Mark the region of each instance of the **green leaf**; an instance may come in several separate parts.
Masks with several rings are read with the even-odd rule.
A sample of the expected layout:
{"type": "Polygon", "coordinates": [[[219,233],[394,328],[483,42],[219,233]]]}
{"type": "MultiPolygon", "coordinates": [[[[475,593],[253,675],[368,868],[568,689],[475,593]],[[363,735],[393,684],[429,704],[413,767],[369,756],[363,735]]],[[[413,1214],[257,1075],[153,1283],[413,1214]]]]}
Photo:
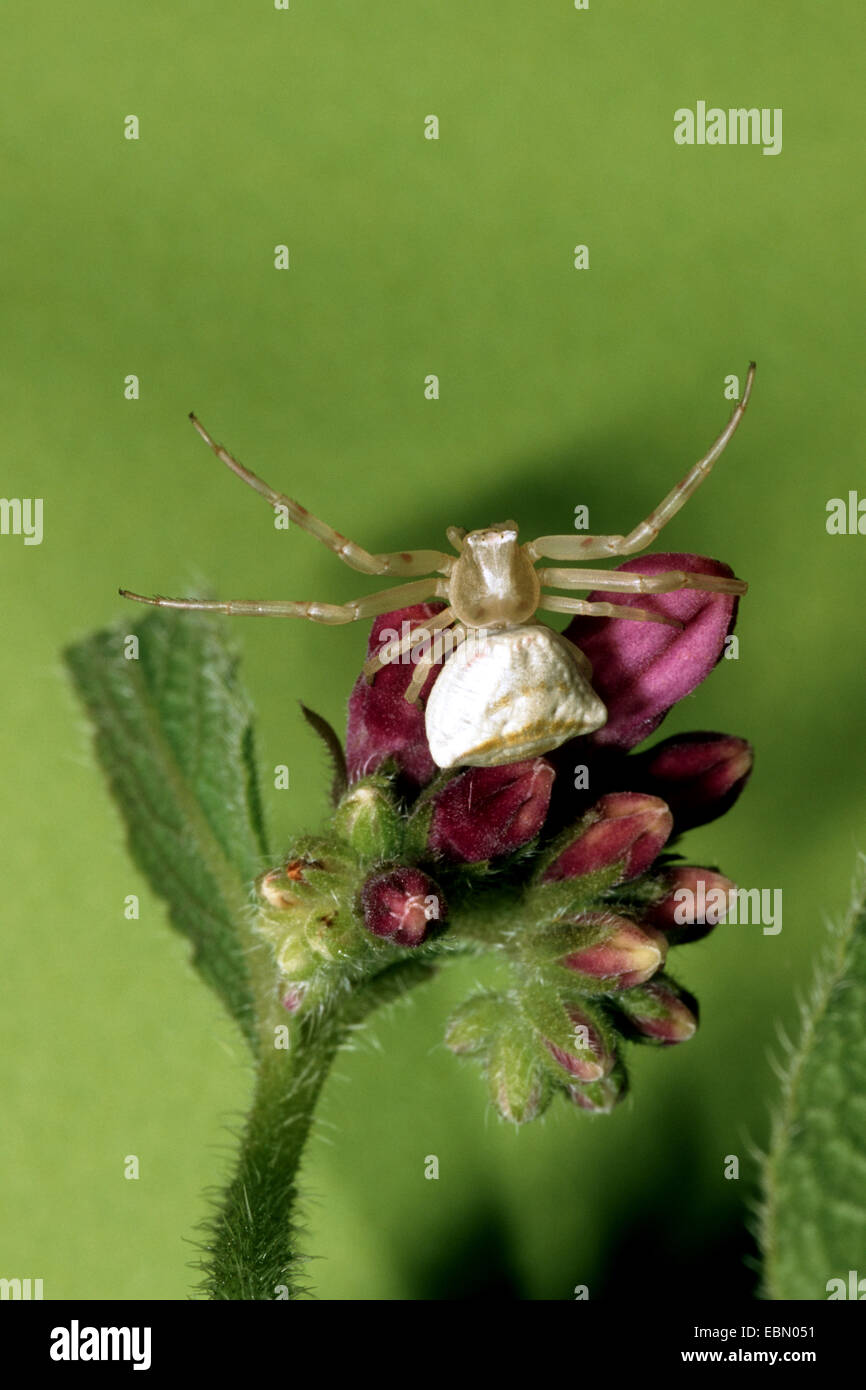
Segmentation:
{"type": "Polygon", "coordinates": [[[266,952],[254,950],[250,932],[250,886],[267,852],[256,778],[249,704],[236,679],[236,659],[219,624],[194,614],[179,615],[157,610],[136,624],[100,631],[65,651],[65,659],[94,727],[97,755],[125,819],[131,854],[157,893],[167,901],[172,924],[192,941],[194,965],[215,990],[255,1048],[256,1036],[251,970],[268,969],[266,952]],[[128,656],[130,634],[138,638],[138,657],[128,656]]]}
{"type": "Polygon", "coordinates": [[[801,1038],[791,1050],[782,1080],[783,1092],[764,1169],[764,1203],[761,1215],[761,1234],[765,1257],[764,1292],[772,1300],[826,1300],[829,1280],[842,1279],[847,1289],[850,1270],[866,1279],[866,890],[864,876],[845,924],[834,930],[808,1002],[802,1011],[801,1038]]]}

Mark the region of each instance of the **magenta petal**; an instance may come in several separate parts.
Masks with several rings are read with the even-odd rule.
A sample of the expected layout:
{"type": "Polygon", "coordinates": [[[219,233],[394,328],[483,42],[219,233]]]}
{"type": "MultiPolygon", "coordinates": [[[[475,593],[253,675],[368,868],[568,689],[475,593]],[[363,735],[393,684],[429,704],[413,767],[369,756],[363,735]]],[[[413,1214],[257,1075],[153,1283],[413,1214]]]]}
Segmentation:
{"type": "Polygon", "coordinates": [[[458,774],[436,795],[429,834],[429,847],[446,858],[469,863],[476,863],[511,852],[525,844],[540,831],[547,813],[555,773],[545,757],[527,761],[486,768],[470,768],[458,774]]]}
{"type": "MultiPolygon", "coordinates": [[[[411,704],[403,698],[415,667],[408,661],[389,664],[378,671],[372,684],[361,674],[356,682],[349,699],[346,749],[349,778],[353,781],[375,772],[387,758],[393,758],[406,777],[418,787],[427,784],[439,771],[431,756],[425,730],[424,702],[442,665],[441,661],[435,665],[424,687],[421,704],[411,704]]],[[[374,619],[368,644],[368,656],[378,652],[389,638],[382,635],[389,630],[402,636],[404,622],[417,627],[440,611],[444,605],[440,603],[425,603],[393,611],[374,619]]]]}
{"type": "MultiPolygon", "coordinates": [[[[723,655],[725,639],[734,626],[738,601],[736,595],[685,589],[663,594],[624,594],[595,591],[588,596],[590,601],[616,603],[663,613],[683,623],[683,629],[637,620],[576,617],[564,634],[582,649],[593,665],[593,687],[608,708],[608,724],[589,737],[593,743],[627,750],[641,741],[657,727],[669,709],[704,680],[723,655]]],[[[706,557],[676,553],[647,555],[629,560],[618,569],[647,574],[678,570],[730,577],[734,573],[726,564],[706,557]]]]}

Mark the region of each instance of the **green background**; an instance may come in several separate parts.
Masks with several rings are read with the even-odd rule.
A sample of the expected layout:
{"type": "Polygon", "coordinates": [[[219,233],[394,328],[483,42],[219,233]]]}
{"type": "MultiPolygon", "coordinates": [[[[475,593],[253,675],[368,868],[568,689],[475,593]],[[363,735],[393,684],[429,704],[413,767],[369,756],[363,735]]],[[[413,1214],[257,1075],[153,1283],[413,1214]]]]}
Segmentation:
{"type": "MultiPolygon", "coordinates": [[[[675,974],[701,997],[702,1029],[686,1048],[632,1051],[634,1095],[613,1117],[592,1120],[558,1103],[545,1121],[515,1134],[488,1111],[480,1078],[441,1045],[446,1012],[485,971],[460,963],[381,1020],[336,1064],[304,1171],[313,1285],[331,1299],[527,1298],[620,1297],[649,1289],[750,1295],[746,1217],[777,1084],[770,1063],[779,1024],[791,1028],[825,927],[846,905],[856,849],[866,842],[862,791],[865,538],[826,535],[825,505],[864,480],[862,100],[850,63],[866,35],[861,4],[645,3],[485,0],[252,3],[78,3],[20,7],[4,24],[2,259],[3,495],[44,497],[44,544],[0,536],[3,607],[3,966],[0,1276],[43,1277],[46,1298],[187,1298],[195,1227],[208,1211],[202,1190],[225,1177],[250,1086],[243,1045],[192,971],[162,905],[133,868],[58,654],[72,640],[125,614],[116,586],[178,594],[205,583],[219,596],[346,599],[375,588],[298,530],[275,532],[269,510],[214,462],[185,420],[190,408],[252,467],[373,550],[438,545],[447,524],[478,526],[513,514],[525,535],[571,530],[575,504],[588,504],[592,530],[622,531],[644,516],[712,439],[728,415],[723,380],[759,361],[752,408],[724,460],[656,547],[722,557],[753,586],[741,609],[739,661],[726,661],[662,728],[730,730],[755,742],[756,774],[734,813],[684,842],[690,861],[718,863],[742,885],[784,889],[784,931],[726,927],[674,959],[675,974]],[[784,108],[784,149],[676,147],[672,112],[696,104],[784,108]],[[574,244],[590,246],[590,269],[572,269],[574,244]],[[273,269],[276,244],[290,245],[291,270],[273,269]],[[122,915],[128,893],[141,895],[140,921],[122,915]],[[424,400],[426,374],[439,374],[441,399],[424,400]],[[140,400],[123,399],[126,374],[140,376],[140,400]],[[426,115],[440,117],[439,142],[423,139],[426,115]],[[139,1156],[141,1179],[124,1180],[125,1155],[139,1156]],[[741,1157],[740,1181],[722,1176],[728,1154],[741,1157]],[[140,117],[140,140],[122,137],[127,114],[140,117]],[[424,1180],[426,1154],[440,1158],[440,1180],[424,1180]]],[[[298,699],[343,726],[344,702],[365,650],[366,628],[238,622],[274,843],[324,817],[328,776],[298,699]],[[272,789],[276,763],[290,765],[290,791],[272,789]]]]}

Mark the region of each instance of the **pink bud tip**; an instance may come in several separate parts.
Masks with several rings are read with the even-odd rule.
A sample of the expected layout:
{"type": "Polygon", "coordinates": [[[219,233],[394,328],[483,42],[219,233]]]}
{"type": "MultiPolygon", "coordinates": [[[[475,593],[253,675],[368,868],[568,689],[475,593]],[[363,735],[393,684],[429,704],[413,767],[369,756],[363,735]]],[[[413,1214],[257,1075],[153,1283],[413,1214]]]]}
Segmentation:
{"type": "Polygon", "coordinates": [[[541,1039],[551,1055],[564,1070],[580,1082],[597,1082],[610,1072],[616,1060],[615,1055],[609,1051],[597,1027],[581,1010],[569,1005],[565,1010],[574,1029],[574,1051],[569,1047],[555,1043],[547,1038],[541,1039]]]}
{"type": "Polygon", "coordinates": [[[544,874],[544,882],[582,876],[607,869],[618,863],[622,866],[616,882],[628,881],[644,873],[656,858],[670,835],[673,825],[673,818],[666,803],[654,796],[629,791],[604,795],[588,813],[584,827],[575,839],[559,856],[544,874]]]}
{"type": "MultiPolygon", "coordinates": [[[[571,971],[603,981],[610,989],[623,990],[644,983],[664,964],[668,943],[662,934],[650,927],[641,927],[623,918],[615,918],[610,933],[604,940],[563,957],[561,964],[571,971]]],[[[593,915],[587,914],[579,920],[591,923],[593,915]]]]}
{"type": "Polygon", "coordinates": [[[674,990],[664,979],[647,983],[628,1004],[627,1017],[635,1029],[646,1038],[664,1045],[673,1045],[690,1040],[698,1028],[697,1003],[690,994],[674,990]]]}
{"type": "Polygon", "coordinates": [[[708,934],[718,922],[724,920],[729,906],[729,894],[737,888],[730,879],[710,869],[682,865],[666,870],[664,877],[667,894],[647,911],[646,921],[666,933],[672,944],[682,944],[700,939],[708,934]]]}
{"type": "Polygon", "coordinates": [[[389,939],[396,944],[409,947],[421,945],[427,934],[431,923],[445,918],[445,907],[440,890],[432,880],[418,869],[403,867],[368,879],[362,890],[362,903],[366,928],[374,935],[389,939]]]}
{"type": "Polygon", "coordinates": [[[698,732],[675,736],[640,754],[630,763],[641,784],[664,798],[671,808],[678,831],[707,823],[727,811],[739,796],[752,771],[753,751],[746,740],[730,735],[698,732]]]}

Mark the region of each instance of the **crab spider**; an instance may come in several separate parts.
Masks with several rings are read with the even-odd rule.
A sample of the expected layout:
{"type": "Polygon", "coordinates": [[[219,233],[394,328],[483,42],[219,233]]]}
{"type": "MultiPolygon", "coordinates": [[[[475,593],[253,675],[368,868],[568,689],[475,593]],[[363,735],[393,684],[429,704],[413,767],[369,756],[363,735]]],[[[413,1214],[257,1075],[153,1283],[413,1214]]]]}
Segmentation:
{"type": "Polygon", "coordinates": [[[625,535],[550,535],[520,544],[514,521],[469,532],[452,525],[446,533],[455,554],[430,549],[372,554],[260,479],[214,441],[194,415],[189,416],[202,439],[237,476],[359,572],[411,580],[340,605],[308,601],[214,601],[144,596],[120,589],[122,597],[157,606],[244,616],[298,617],[328,624],[352,622],[431,600],[444,600],[445,609],[409,630],[399,644],[387,646],[365,663],[364,674],[371,682],[380,668],[421,647],[405,698],[416,703],[439,653],[431,636],[452,628],[452,647],[427,700],[425,722],[432,755],[439,767],[499,765],[547,752],[571,738],[602,728],[608,714],[591,685],[592,668],[584,654],[551,628],[532,621],[538,611],[618,618],[680,626],[674,619],[640,608],[546,592],[547,588],[652,594],[687,589],[742,595],[747,583],[736,578],[675,571],[651,575],[583,567],[586,560],[634,555],[646,549],[708,475],[741,421],[751,393],[756,364],[750,363],[741,400],[711,448],[645,519],[625,535]],[[541,559],[570,562],[581,568],[535,567],[541,559]]]}

